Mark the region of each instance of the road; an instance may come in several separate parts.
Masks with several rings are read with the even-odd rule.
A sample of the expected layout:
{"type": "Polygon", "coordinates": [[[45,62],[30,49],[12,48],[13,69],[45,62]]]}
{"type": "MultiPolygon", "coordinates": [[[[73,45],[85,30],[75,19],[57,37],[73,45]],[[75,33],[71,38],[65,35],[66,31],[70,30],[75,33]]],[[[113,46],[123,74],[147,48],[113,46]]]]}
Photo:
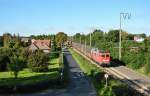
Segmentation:
{"type": "Polygon", "coordinates": [[[70,89],[66,91],[68,91],[69,96],[96,96],[96,92],[91,81],[90,81],[88,77],[86,77],[75,60],[73,59],[72,55],[68,52],[66,52],[65,55],[69,64],[70,74],[71,79],[70,77],[71,82],[69,88],[70,89]]]}
{"type": "MultiPolygon", "coordinates": [[[[66,50],[65,50],[64,54],[69,64],[69,68],[70,82],[68,88],[64,89],[54,89],[46,90],[42,92],[30,94],[26,94],[10,95],[13,96],[97,96],[97,94],[94,87],[93,86],[93,85],[89,78],[85,76],[83,72],[80,68],[79,66],[70,53],[66,50]]],[[[8,96],[10,96],[9,94],[8,96]]]]}

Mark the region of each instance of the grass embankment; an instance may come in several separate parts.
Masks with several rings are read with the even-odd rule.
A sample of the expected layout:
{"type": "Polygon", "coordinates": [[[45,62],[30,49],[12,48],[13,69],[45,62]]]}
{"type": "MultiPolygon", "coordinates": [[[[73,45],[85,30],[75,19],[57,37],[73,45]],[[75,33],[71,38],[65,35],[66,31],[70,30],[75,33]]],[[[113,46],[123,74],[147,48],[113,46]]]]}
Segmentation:
{"type": "Polygon", "coordinates": [[[0,93],[11,92],[31,92],[41,90],[41,89],[58,87],[61,88],[58,86],[62,86],[60,84],[60,72],[59,72],[60,70],[59,57],[51,59],[50,59],[48,63],[49,64],[48,67],[49,70],[46,72],[32,72],[29,68],[25,68],[25,69],[19,72],[18,77],[19,78],[15,79],[13,74],[11,73],[13,72],[0,72],[0,93]]]}
{"type": "MultiPolygon", "coordinates": [[[[133,69],[140,74],[147,76],[150,78],[150,73],[145,73],[145,67],[141,67],[140,69],[133,69]]],[[[130,66],[129,68],[131,68],[130,66]]]]}
{"type": "Polygon", "coordinates": [[[105,73],[100,69],[94,65],[92,64],[80,55],[73,50],[71,49],[69,49],[69,50],[73,56],[74,58],[80,66],[80,67],[84,72],[87,76],[91,78],[94,85],[96,89],[98,94],[101,96],[133,96],[136,94],[131,90],[129,89],[127,85],[123,84],[120,80],[116,79],[111,76],[108,79],[108,85],[109,86],[105,87],[105,82],[106,84],[104,76],[105,73]]]}
{"type": "MultiPolygon", "coordinates": [[[[146,73],[145,71],[146,67],[147,67],[147,70],[149,70],[149,67],[147,66],[140,67],[142,68],[136,69],[132,68],[131,66],[127,64],[127,67],[133,70],[141,75],[143,75],[150,78],[150,73],[146,73]]],[[[150,65],[149,64],[149,66],[150,66],[150,65]]]]}

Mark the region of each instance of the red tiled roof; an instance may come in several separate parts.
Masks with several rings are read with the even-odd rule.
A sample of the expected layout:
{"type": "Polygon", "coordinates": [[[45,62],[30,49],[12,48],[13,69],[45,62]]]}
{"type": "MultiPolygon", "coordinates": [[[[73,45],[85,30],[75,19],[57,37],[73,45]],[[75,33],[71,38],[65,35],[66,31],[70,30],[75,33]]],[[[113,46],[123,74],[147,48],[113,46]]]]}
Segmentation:
{"type": "Polygon", "coordinates": [[[48,46],[50,46],[50,40],[32,40],[32,43],[43,43],[47,45],[48,46]]]}
{"type": "Polygon", "coordinates": [[[34,40],[33,38],[32,43],[33,44],[37,47],[39,48],[37,49],[48,50],[50,49],[49,45],[50,47],[50,40],[34,40]]]}

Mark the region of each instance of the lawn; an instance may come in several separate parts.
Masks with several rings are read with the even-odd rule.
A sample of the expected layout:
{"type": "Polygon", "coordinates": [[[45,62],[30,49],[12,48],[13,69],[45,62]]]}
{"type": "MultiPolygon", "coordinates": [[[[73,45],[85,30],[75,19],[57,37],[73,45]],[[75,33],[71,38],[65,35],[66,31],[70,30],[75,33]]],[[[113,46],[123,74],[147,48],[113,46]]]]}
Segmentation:
{"type": "Polygon", "coordinates": [[[60,74],[56,71],[52,72],[41,72],[35,73],[37,72],[32,72],[28,69],[24,69],[24,70],[20,72],[17,79],[14,79],[14,77],[12,73],[10,72],[0,72],[0,86],[6,85],[10,86],[17,85],[25,85],[29,84],[30,86],[30,84],[39,83],[45,81],[47,81],[51,79],[57,79],[59,75],[60,74]]]}
{"type": "Polygon", "coordinates": [[[31,71],[27,68],[26,68],[23,70],[19,72],[18,77],[17,79],[14,79],[14,76],[12,72],[0,72],[0,86],[6,85],[10,86],[19,85],[26,85],[35,84],[46,81],[50,80],[54,80],[59,78],[59,70],[58,72],[59,68],[59,58],[55,58],[53,59],[48,62],[49,64],[48,69],[49,67],[49,71],[47,72],[33,72],[31,71]]]}
{"type": "Polygon", "coordinates": [[[59,69],[60,65],[59,67],[59,58],[54,58],[50,60],[49,59],[49,63],[48,61],[49,65],[48,68],[51,69],[59,69]]]}
{"type": "Polygon", "coordinates": [[[76,61],[79,65],[80,67],[89,78],[91,78],[92,81],[96,89],[99,96],[132,96],[134,94],[136,96],[133,91],[134,90],[130,90],[128,86],[120,81],[120,80],[115,78],[111,76],[109,76],[108,81],[108,85],[106,88],[105,85],[106,82],[104,76],[105,73],[100,69],[94,65],[92,64],[87,60],[80,55],[78,53],[71,49],[69,49],[69,50],[76,61]]]}

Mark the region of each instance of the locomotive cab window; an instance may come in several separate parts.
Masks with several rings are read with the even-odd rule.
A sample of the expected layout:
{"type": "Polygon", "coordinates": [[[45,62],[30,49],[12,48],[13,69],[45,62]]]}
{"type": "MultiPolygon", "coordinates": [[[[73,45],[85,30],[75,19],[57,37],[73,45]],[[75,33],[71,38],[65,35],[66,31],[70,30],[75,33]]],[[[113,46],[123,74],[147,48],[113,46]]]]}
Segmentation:
{"type": "Polygon", "coordinates": [[[109,54],[106,54],[106,57],[110,57],[109,54]]]}
{"type": "Polygon", "coordinates": [[[105,57],[104,53],[103,55],[102,53],[101,57],[105,57]]]}

